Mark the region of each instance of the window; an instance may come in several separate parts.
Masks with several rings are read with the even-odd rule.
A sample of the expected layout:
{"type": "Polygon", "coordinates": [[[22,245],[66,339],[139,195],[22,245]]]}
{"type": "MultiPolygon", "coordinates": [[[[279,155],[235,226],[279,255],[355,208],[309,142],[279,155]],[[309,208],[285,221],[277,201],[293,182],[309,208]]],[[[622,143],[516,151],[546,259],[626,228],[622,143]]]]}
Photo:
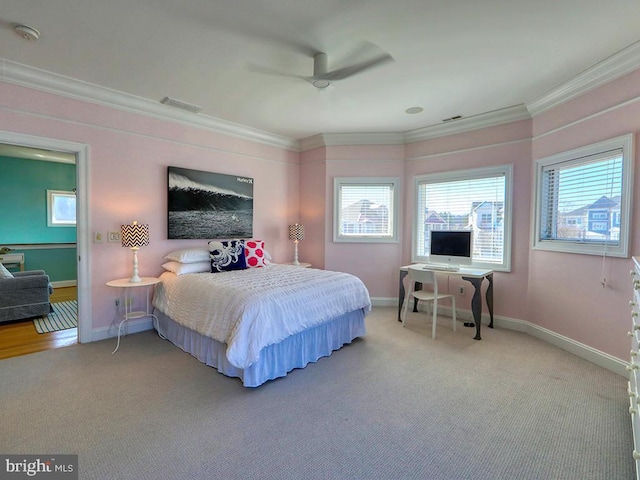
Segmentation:
{"type": "Polygon", "coordinates": [[[427,260],[429,250],[430,230],[473,230],[473,265],[497,270],[510,271],[511,211],[512,165],[499,166],[418,176],[415,180],[416,215],[414,219],[412,261],[423,262],[427,260]]]}
{"type": "Polygon", "coordinates": [[[47,224],[49,227],[70,226],[76,226],[76,195],[74,191],[65,191],[47,190],[47,224]]]}
{"type": "Polygon", "coordinates": [[[398,241],[397,230],[398,178],[339,178],[335,177],[334,182],[334,242],[360,242],[381,243],[398,241]]]}
{"type": "Polygon", "coordinates": [[[628,257],[628,250],[632,192],[633,164],[631,157],[632,135],[627,135],[541,159],[536,162],[536,208],[533,247],[538,249],[575,253],[628,257]]]}

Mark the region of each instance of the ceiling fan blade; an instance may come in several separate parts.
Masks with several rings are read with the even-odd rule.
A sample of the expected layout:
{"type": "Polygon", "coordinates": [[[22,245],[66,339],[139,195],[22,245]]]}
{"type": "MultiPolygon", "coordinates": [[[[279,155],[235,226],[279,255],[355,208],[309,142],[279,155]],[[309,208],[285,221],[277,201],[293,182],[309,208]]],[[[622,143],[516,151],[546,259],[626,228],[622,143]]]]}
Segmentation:
{"type": "Polygon", "coordinates": [[[341,80],[381,65],[388,62],[394,61],[393,57],[389,54],[385,53],[367,61],[352,65],[332,71],[326,73],[321,75],[314,75],[313,79],[319,79],[331,81],[341,80]]]}
{"type": "Polygon", "coordinates": [[[292,74],[275,69],[255,64],[247,64],[247,70],[254,72],[268,75],[277,76],[288,78],[304,79],[308,78],[301,76],[292,74]]]}

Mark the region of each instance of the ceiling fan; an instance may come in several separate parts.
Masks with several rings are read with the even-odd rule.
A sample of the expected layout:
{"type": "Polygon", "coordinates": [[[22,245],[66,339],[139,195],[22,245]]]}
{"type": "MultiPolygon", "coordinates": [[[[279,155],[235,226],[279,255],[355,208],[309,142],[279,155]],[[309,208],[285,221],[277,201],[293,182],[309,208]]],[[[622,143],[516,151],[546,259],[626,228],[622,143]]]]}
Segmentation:
{"type": "Polygon", "coordinates": [[[302,76],[283,73],[269,68],[252,66],[253,70],[263,73],[272,74],[289,77],[299,78],[308,82],[319,89],[327,88],[332,82],[342,80],[376,67],[380,66],[386,63],[394,61],[393,57],[389,54],[385,52],[379,53],[369,59],[330,71],[328,69],[328,57],[326,53],[322,52],[318,52],[313,55],[313,74],[310,76],[302,76]]]}
{"type": "Polygon", "coordinates": [[[357,63],[341,68],[332,71],[328,71],[328,58],[326,53],[320,52],[313,55],[314,62],[313,75],[310,77],[302,77],[307,81],[317,88],[322,89],[327,87],[334,81],[342,80],[383,64],[388,62],[393,61],[393,57],[387,53],[381,54],[371,59],[357,63]]]}

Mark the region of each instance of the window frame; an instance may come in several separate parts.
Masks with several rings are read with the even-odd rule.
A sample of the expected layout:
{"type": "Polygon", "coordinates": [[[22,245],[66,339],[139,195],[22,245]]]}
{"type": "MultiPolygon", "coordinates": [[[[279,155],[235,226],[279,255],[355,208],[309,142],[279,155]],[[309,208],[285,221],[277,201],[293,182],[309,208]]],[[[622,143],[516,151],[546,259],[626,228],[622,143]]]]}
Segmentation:
{"type": "Polygon", "coordinates": [[[399,201],[400,179],[397,177],[334,177],[333,243],[399,243],[399,201]],[[343,186],[377,186],[379,185],[391,185],[393,190],[392,195],[392,200],[393,204],[389,212],[391,219],[391,224],[392,236],[365,235],[340,235],[340,213],[342,209],[342,201],[340,193],[343,186]]]}
{"type": "Polygon", "coordinates": [[[471,268],[479,268],[507,272],[511,272],[511,255],[513,208],[513,164],[508,164],[494,166],[482,167],[474,169],[458,170],[420,175],[414,176],[414,212],[412,226],[412,233],[411,262],[416,263],[424,263],[428,260],[427,256],[418,255],[417,249],[418,245],[418,232],[420,216],[420,211],[418,203],[420,185],[424,183],[444,183],[458,181],[479,179],[490,177],[504,176],[505,181],[504,202],[503,258],[501,263],[472,261],[471,268]]]}
{"type": "Polygon", "coordinates": [[[47,227],[75,227],[77,224],[77,204],[76,207],[76,211],[74,211],[74,217],[72,220],[58,219],[55,214],[56,209],[55,206],[57,199],[66,199],[71,198],[76,199],[76,191],[47,190],[47,227]]]}
{"type": "Polygon", "coordinates": [[[634,161],[633,148],[633,134],[628,134],[556,154],[536,160],[535,167],[535,183],[533,204],[535,213],[532,217],[532,249],[539,250],[590,255],[595,255],[628,258],[630,244],[633,192],[634,161]],[[622,148],[622,187],[620,204],[621,212],[618,221],[620,225],[619,246],[614,246],[604,243],[582,242],[570,240],[541,239],[541,230],[543,174],[543,170],[549,166],[578,164],[586,157],[599,155],[622,148]]]}

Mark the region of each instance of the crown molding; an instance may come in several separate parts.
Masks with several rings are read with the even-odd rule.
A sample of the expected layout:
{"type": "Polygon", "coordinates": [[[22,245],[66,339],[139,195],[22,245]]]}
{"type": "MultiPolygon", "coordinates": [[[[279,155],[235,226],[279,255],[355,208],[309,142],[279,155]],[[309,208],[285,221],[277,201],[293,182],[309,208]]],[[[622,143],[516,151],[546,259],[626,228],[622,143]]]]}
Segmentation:
{"type": "Polygon", "coordinates": [[[525,106],[523,104],[459,119],[410,131],[404,133],[404,143],[411,143],[470,131],[500,125],[517,121],[531,119],[529,112],[525,106]]]}
{"type": "Polygon", "coordinates": [[[329,146],[369,145],[404,145],[404,133],[346,133],[342,134],[319,134],[299,140],[300,151],[303,152],[322,147],[329,146]]]}
{"type": "Polygon", "coordinates": [[[536,116],[595,88],[619,78],[640,68],[640,41],[631,45],[591,67],[538,98],[526,104],[531,116],[536,116]]]}
{"type": "Polygon", "coordinates": [[[299,146],[300,152],[304,152],[319,148],[326,146],[323,134],[319,134],[299,140],[299,146]]]}
{"type": "Polygon", "coordinates": [[[640,68],[640,40],[602,61],[533,101],[444,123],[429,126],[401,133],[352,133],[320,134],[298,140],[226,121],[203,114],[195,114],[163,105],[158,102],[113,90],[0,58],[0,80],[10,83],[114,108],[163,120],[168,120],[209,130],[213,132],[296,152],[303,152],[326,146],[367,145],[402,145],[509,123],[529,119],[599,86],[619,78],[640,68]]]}
{"type": "Polygon", "coordinates": [[[299,142],[293,139],[237,124],[202,114],[195,114],[170,107],[151,100],[117,91],[108,88],[74,79],[4,59],[0,59],[0,80],[5,82],[67,97],[85,101],[133,113],[140,114],[158,119],[174,121],[190,126],[206,129],[218,134],[229,135],[243,139],[271,146],[299,152],[299,142]]]}

